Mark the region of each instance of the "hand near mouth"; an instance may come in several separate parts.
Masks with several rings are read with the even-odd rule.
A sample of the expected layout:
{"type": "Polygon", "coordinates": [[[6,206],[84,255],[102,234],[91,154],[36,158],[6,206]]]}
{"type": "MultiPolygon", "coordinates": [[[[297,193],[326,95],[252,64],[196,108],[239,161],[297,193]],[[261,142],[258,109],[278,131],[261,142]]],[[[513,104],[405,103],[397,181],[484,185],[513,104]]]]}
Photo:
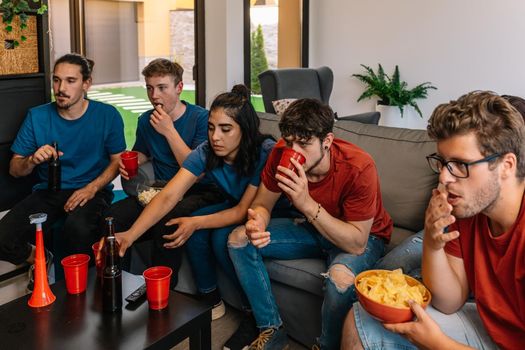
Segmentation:
{"type": "Polygon", "coordinates": [[[155,104],[155,107],[150,117],[150,123],[157,132],[165,137],[167,137],[176,130],[175,129],[172,118],[163,110],[163,105],[159,103],[160,104],[155,104]]]}
{"type": "Polygon", "coordinates": [[[457,220],[452,214],[453,207],[448,203],[447,199],[449,194],[445,185],[439,184],[438,188],[432,190],[432,195],[425,214],[425,231],[424,242],[427,247],[437,250],[439,250],[443,248],[447,242],[457,238],[460,235],[458,231],[449,232],[445,234],[445,228],[453,223],[457,220]]]}

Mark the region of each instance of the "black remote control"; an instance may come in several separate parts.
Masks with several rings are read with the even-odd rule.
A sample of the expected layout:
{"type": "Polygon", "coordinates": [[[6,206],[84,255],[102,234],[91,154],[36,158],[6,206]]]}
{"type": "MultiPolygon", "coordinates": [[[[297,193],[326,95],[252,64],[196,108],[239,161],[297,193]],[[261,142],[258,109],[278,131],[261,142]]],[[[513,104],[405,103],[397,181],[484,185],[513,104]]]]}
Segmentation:
{"type": "Polygon", "coordinates": [[[135,302],[140,299],[141,299],[141,297],[145,296],[146,292],[146,284],[144,284],[134,291],[128,296],[124,299],[128,302],[131,303],[135,302]]]}

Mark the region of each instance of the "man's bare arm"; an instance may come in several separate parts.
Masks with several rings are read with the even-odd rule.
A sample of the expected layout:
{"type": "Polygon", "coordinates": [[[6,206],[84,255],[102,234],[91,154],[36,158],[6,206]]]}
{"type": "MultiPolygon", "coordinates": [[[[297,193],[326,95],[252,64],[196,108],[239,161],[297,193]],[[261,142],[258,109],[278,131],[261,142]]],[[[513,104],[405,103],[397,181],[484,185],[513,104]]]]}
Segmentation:
{"type": "Polygon", "coordinates": [[[76,191],[70,196],[68,200],[64,206],[64,211],[70,211],[74,210],[78,206],[82,206],[95,196],[96,193],[103,188],[108,184],[117,176],[118,172],[120,157],[120,153],[116,154],[112,154],[110,157],[110,163],[106,168],[99,176],[82,188],[76,191]]]}
{"type": "Polygon", "coordinates": [[[26,176],[30,174],[36,166],[43,163],[48,161],[53,158],[63,154],[62,152],[57,153],[54,147],[46,144],[40,147],[31,155],[27,156],[23,156],[19,154],[14,154],[10,162],[9,172],[12,176],[16,178],[26,176]]]}

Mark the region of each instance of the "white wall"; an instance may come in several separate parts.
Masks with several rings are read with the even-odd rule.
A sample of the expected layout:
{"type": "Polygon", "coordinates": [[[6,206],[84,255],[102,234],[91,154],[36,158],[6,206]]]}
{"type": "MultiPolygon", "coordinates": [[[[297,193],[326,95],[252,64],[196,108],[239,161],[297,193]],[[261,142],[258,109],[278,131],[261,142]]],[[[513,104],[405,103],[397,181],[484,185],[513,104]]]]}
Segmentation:
{"type": "Polygon", "coordinates": [[[50,45],[51,67],[53,67],[55,61],[61,56],[70,52],[71,51],[70,38],[69,4],[68,0],[50,0],[48,3],[49,7],[48,16],[49,16],[50,36],[50,45]]]}
{"type": "Polygon", "coordinates": [[[206,106],[209,107],[214,98],[220,93],[231,90],[234,84],[243,83],[243,11],[242,2],[238,0],[214,0],[205,2],[206,70],[206,106]]]}
{"type": "Polygon", "coordinates": [[[350,75],[362,71],[360,64],[371,66],[375,69],[380,62],[388,73],[392,72],[395,65],[399,65],[402,79],[406,80],[410,87],[426,81],[432,82],[439,90],[430,90],[428,99],[418,103],[423,112],[424,120],[415,120],[413,127],[424,127],[435,106],[475,89],[486,89],[508,94],[525,96],[525,49],[523,38],[525,34],[525,1],[521,0],[441,0],[437,1],[421,0],[311,0],[310,37],[310,67],[328,65],[334,72],[334,88],[330,103],[340,116],[373,110],[375,101],[355,102],[363,89],[363,85],[350,75]]]}

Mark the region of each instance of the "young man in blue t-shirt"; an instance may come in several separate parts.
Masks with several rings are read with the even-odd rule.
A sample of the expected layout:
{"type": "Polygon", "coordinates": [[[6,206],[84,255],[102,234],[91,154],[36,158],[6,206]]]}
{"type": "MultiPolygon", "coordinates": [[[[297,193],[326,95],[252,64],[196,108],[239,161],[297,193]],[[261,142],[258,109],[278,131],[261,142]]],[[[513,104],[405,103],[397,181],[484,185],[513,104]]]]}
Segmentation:
{"type": "MultiPolygon", "coordinates": [[[[136,141],[132,149],[138,152],[138,161],[140,165],[148,161],[152,162],[156,182],[167,182],[174,176],[189,153],[200,144],[207,139],[208,119],[208,111],[200,106],[193,105],[179,99],[183,89],[183,83],[182,79],[183,69],[180,65],[167,59],[160,58],[152,61],[143,69],[148,97],[154,108],[146,112],[139,117],[136,135],[136,141]]],[[[224,201],[224,197],[216,185],[212,184],[208,179],[204,178],[187,192],[184,197],[166,216],[150,229],[143,239],[153,239],[154,243],[151,254],[151,264],[170,266],[176,271],[180,265],[181,259],[181,253],[177,250],[164,248],[166,241],[163,236],[176,230],[172,227],[166,227],[166,222],[175,217],[188,216],[194,211],[204,206],[224,201]]],[[[112,205],[108,211],[108,215],[114,217],[115,227],[116,232],[128,230],[142,212],[143,207],[135,197],[128,197],[112,205]]],[[[124,168],[120,163],[120,175],[127,180],[128,175],[124,168]]],[[[173,273],[171,286],[175,287],[177,280],[177,274],[173,273]]],[[[128,259],[125,265],[130,264],[128,259]]]]}
{"type": "MultiPolygon", "coordinates": [[[[42,225],[45,233],[59,218],[65,218],[61,239],[65,247],[64,254],[81,253],[90,253],[92,244],[99,236],[99,220],[104,209],[110,204],[112,199],[111,182],[118,173],[119,155],[125,148],[122,118],[116,109],[109,105],[86,99],[86,94],[92,82],[91,74],[93,62],[77,54],[67,54],[56,61],[53,72],[53,90],[56,101],[30,109],[11,149],[14,154],[10,162],[9,173],[15,177],[27,176],[35,170],[41,180],[34,188],[33,193],[14,206],[0,222],[0,259],[16,264],[27,262],[33,265],[35,256],[35,247],[29,243],[35,240],[35,226],[29,223],[28,215],[41,212],[47,213],[47,221],[42,225]],[[48,173],[48,162],[59,155],[61,164],[61,190],[53,191],[47,189],[48,173]],[[51,145],[55,140],[58,145],[58,153],[51,145]]],[[[47,253],[48,267],[52,256],[47,253]]],[[[32,289],[31,280],[28,289],[32,289]]]]}

